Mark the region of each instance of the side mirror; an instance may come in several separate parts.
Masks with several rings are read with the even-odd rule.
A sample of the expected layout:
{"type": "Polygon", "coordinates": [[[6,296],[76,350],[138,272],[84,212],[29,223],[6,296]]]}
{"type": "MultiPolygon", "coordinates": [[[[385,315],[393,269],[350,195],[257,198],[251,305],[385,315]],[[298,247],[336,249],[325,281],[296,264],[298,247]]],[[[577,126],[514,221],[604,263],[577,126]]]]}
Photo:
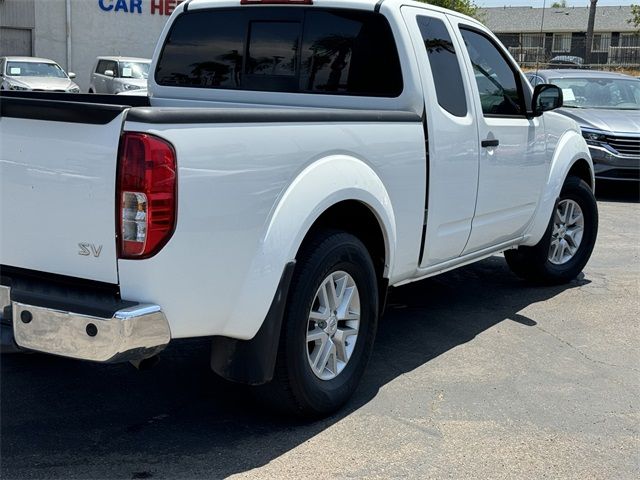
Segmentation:
{"type": "Polygon", "coordinates": [[[103,73],[107,76],[114,77],[115,75],[113,70],[107,70],[103,73]]]}
{"type": "Polygon", "coordinates": [[[76,74],[74,72],[70,72],[69,71],[68,76],[70,79],[74,79],[76,78],[76,74]]]}
{"type": "Polygon", "coordinates": [[[562,107],[563,103],[563,96],[562,91],[558,86],[551,84],[540,84],[535,87],[532,102],[532,111],[534,116],[540,116],[543,112],[553,110],[562,107]]]}

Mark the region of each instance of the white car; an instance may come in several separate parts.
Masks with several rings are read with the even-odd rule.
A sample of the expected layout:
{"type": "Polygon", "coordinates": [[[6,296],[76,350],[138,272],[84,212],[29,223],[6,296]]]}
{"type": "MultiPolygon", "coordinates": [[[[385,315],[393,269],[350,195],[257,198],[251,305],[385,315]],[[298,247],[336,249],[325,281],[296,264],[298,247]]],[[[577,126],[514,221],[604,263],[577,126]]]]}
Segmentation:
{"type": "Polygon", "coordinates": [[[65,101],[7,95],[2,99],[0,213],[4,226],[0,234],[0,309],[11,317],[0,323],[19,348],[91,361],[144,361],[159,353],[173,338],[211,337],[211,368],[227,379],[263,387],[263,398],[298,415],[324,416],[342,406],[355,390],[371,354],[388,287],[415,281],[503,252],[509,265],[518,276],[540,283],[566,283],[577,277],[589,259],[596,240],[598,220],[592,160],[578,124],[552,110],[562,106],[562,91],[544,83],[533,90],[503,44],[475,19],[423,3],[400,0],[254,0],[193,0],[177,6],[160,39],[150,70],[148,97],[115,96],[93,103],[75,96],[65,101]]]}
{"type": "Polygon", "coordinates": [[[96,59],[91,75],[89,93],[108,94],[125,94],[139,90],[146,90],[151,60],[147,59],[131,57],[115,57],[101,56],[96,59]]]}
{"type": "Polygon", "coordinates": [[[9,57],[0,57],[0,90],[11,91],[45,91],[79,93],[80,89],[76,83],[72,81],[76,76],[71,71],[68,75],[57,63],[52,60],[42,58],[30,57],[9,57]]]}

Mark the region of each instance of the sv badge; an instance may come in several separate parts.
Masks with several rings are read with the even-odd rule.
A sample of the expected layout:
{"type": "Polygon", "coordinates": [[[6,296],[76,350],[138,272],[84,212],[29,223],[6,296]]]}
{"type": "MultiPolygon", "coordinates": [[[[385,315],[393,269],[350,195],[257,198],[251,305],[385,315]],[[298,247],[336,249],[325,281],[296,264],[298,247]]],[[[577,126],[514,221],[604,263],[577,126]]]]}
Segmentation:
{"type": "Polygon", "coordinates": [[[89,243],[79,243],[78,245],[81,250],[77,253],[82,256],[92,256],[96,258],[100,256],[103,246],[101,245],[96,246],[95,244],[89,243]]]}

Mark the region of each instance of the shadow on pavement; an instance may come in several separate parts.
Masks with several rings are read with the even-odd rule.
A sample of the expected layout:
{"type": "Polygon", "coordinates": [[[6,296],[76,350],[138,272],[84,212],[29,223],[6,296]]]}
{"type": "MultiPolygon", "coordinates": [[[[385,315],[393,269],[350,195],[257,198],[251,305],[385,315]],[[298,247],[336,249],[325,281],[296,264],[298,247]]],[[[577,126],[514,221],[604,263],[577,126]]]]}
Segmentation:
{"type": "Polygon", "coordinates": [[[633,203],[640,203],[640,181],[609,181],[597,180],[595,189],[597,200],[602,201],[616,202],[633,203]]]}
{"type": "Polygon", "coordinates": [[[309,439],[373,399],[381,387],[457,346],[473,340],[477,335],[503,321],[512,321],[531,326],[534,321],[517,313],[527,306],[552,297],[563,291],[589,282],[581,279],[562,287],[533,287],[513,277],[501,257],[493,257],[482,262],[430,279],[396,289],[390,295],[388,309],[381,323],[373,357],[361,386],[345,409],[335,416],[309,424],[296,424],[271,415],[241,387],[227,384],[208,370],[208,340],[175,341],[154,370],[139,372],[128,365],[103,365],[84,363],[41,355],[6,356],[2,358],[0,383],[1,463],[3,478],[213,478],[246,471],[266,464],[309,439]]]}

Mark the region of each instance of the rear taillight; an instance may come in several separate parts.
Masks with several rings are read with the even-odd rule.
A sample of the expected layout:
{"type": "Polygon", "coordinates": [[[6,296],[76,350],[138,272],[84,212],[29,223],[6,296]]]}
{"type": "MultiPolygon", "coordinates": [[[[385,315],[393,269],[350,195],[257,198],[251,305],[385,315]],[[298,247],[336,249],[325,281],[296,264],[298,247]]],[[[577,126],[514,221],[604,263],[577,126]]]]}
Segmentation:
{"type": "Polygon", "coordinates": [[[293,4],[312,5],[314,0],[241,0],[240,3],[242,5],[266,4],[276,5],[277,4],[293,4]]]}
{"type": "Polygon", "coordinates": [[[167,242],[173,233],[176,221],[177,202],[176,198],[177,180],[176,154],[171,144],[155,136],[143,133],[125,132],[121,140],[119,155],[117,182],[118,258],[137,259],[147,258],[156,254],[167,242]]]}

